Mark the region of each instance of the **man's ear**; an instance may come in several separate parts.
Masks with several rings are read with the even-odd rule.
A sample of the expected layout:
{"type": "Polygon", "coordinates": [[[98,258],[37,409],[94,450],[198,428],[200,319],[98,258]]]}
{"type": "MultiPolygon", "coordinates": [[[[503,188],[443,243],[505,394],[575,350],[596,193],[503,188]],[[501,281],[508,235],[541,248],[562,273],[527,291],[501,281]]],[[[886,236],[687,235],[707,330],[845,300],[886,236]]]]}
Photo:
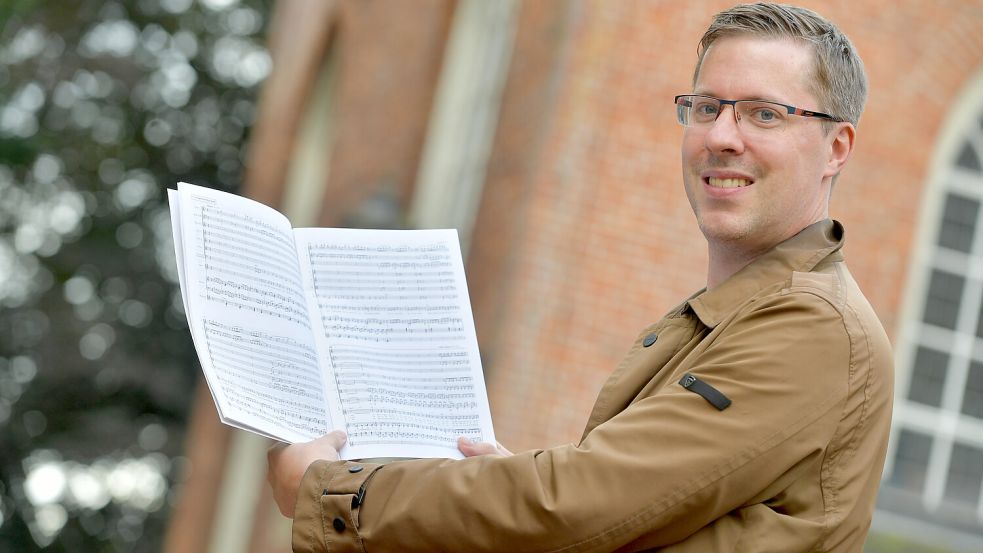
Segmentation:
{"type": "Polygon", "coordinates": [[[831,142],[829,148],[829,153],[823,177],[832,177],[839,174],[850,157],[855,146],[856,130],[852,123],[845,122],[843,123],[838,123],[836,128],[831,132],[831,142]]]}

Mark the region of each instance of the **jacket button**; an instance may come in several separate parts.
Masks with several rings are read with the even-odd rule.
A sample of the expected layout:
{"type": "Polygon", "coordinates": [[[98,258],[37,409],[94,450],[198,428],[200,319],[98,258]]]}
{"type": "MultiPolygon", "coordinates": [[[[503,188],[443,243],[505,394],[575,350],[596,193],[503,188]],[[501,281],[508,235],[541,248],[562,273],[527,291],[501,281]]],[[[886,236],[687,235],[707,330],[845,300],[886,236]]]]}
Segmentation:
{"type": "Polygon", "coordinates": [[[350,473],[357,473],[363,470],[363,467],[359,465],[353,465],[347,468],[350,473]]]}
{"type": "Polygon", "coordinates": [[[333,518],[333,526],[336,531],[340,533],[344,532],[346,528],[345,522],[339,517],[333,518]]]}
{"type": "Polygon", "coordinates": [[[658,337],[656,333],[651,333],[644,338],[642,343],[644,347],[648,347],[652,345],[657,341],[658,337]]]}

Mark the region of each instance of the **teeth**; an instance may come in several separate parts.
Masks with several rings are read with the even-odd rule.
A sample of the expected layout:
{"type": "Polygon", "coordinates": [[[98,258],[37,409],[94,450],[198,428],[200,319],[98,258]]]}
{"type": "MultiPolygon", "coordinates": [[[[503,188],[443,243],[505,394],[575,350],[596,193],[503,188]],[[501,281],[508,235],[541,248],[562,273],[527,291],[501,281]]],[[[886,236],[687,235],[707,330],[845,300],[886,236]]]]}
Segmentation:
{"type": "Polygon", "coordinates": [[[720,188],[734,188],[747,186],[751,184],[751,180],[736,178],[717,178],[711,177],[707,179],[710,186],[720,188]]]}

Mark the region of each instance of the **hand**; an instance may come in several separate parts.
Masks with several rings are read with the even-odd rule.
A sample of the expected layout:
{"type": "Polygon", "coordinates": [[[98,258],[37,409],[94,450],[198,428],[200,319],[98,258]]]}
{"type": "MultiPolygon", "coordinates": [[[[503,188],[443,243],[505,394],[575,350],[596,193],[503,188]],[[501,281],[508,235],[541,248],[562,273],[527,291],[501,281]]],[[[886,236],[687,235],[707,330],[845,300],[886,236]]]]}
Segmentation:
{"type": "Polygon", "coordinates": [[[514,455],[508,450],[499,443],[493,444],[485,442],[473,442],[467,438],[459,436],[457,444],[460,451],[467,457],[483,455],[495,455],[505,457],[514,455]]]}
{"type": "Polygon", "coordinates": [[[346,444],[347,437],[343,431],[337,430],[313,441],[289,445],[282,443],[276,444],[268,450],[268,479],[276,502],[280,511],[285,517],[293,518],[295,505],[301,481],[308,467],[314,462],[320,460],[338,460],[338,450],[346,444]]]}

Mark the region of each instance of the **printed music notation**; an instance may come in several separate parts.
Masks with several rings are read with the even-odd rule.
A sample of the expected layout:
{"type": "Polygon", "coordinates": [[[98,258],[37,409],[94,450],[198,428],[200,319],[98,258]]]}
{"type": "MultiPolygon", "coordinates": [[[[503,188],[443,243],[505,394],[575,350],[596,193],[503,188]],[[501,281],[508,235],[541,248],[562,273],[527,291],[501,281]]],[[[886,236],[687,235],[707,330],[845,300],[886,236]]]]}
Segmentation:
{"type": "Polygon", "coordinates": [[[296,252],[293,247],[291,236],[263,221],[244,215],[229,212],[220,207],[201,205],[197,213],[201,235],[206,238],[212,238],[216,247],[221,247],[228,254],[257,256],[290,267],[296,265],[296,252]]]}
{"type": "Polygon", "coordinates": [[[424,421],[437,420],[447,420],[449,425],[466,426],[473,426],[479,423],[479,417],[475,412],[455,413],[446,412],[436,413],[427,413],[421,414],[420,412],[401,408],[397,406],[390,407],[346,406],[343,411],[347,414],[367,416],[361,420],[370,420],[368,417],[375,417],[370,419],[379,421],[394,420],[420,420],[424,421]]]}
{"type": "Polygon", "coordinates": [[[355,445],[387,443],[396,440],[408,440],[423,443],[453,444],[457,437],[479,432],[476,388],[466,352],[450,350],[390,349],[378,350],[356,345],[338,345],[329,348],[336,389],[345,406],[343,411],[350,442],[355,445]]]}
{"type": "MultiPolygon", "coordinates": [[[[473,377],[469,376],[461,377],[417,377],[409,382],[405,382],[401,385],[402,389],[447,391],[470,390],[474,389],[473,377]]],[[[366,373],[349,376],[347,372],[342,376],[336,377],[336,381],[341,385],[350,386],[354,389],[364,387],[370,394],[373,387],[388,385],[391,381],[391,376],[378,376],[369,371],[363,371],[366,373]]]]}
{"type": "Polygon", "coordinates": [[[198,249],[204,271],[204,299],[256,314],[269,316],[310,327],[309,315],[298,270],[297,254],[292,244],[292,237],[266,222],[244,214],[237,214],[218,206],[203,204],[197,206],[195,215],[200,231],[198,249]]]}
{"type": "Polygon", "coordinates": [[[265,218],[257,217],[241,211],[227,208],[221,204],[210,202],[203,202],[197,205],[202,209],[201,213],[208,222],[213,222],[215,227],[225,230],[232,234],[244,231],[263,237],[264,241],[268,243],[276,244],[276,249],[284,255],[290,257],[294,255],[293,241],[290,235],[285,233],[279,228],[268,222],[265,218]]]}
{"type": "Polygon", "coordinates": [[[292,338],[206,319],[204,323],[205,339],[210,360],[225,397],[239,410],[259,420],[273,421],[312,435],[323,433],[327,427],[320,372],[315,351],[311,347],[292,338]]]}
{"type": "Polygon", "coordinates": [[[461,435],[494,442],[458,238],[454,230],[391,231],[350,229],[293,229],[285,217],[268,207],[234,195],[181,183],[177,192],[169,192],[179,276],[189,322],[204,373],[223,422],[292,443],[312,439],[335,427],[349,431],[349,442],[340,453],[345,459],[381,456],[414,457],[459,457],[455,439],[461,435]]]}
{"type": "Polygon", "coordinates": [[[319,241],[308,244],[306,251],[315,292],[321,312],[321,322],[326,338],[377,343],[420,343],[463,339],[466,329],[461,310],[457,281],[451,268],[452,260],[448,246],[438,242],[419,245],[361,247],[335,242],[319,241]],[[404,317],[381,317],[376,314],[399,312],[404,317]],[[441,317],[434,317],[432,313],[441,313],[441,317]]]}
{"type": "MultiPolygon", "coordinates": [[[[455,305],[425,305],[417,306],[410,305],[406,306],[381,306],[375,309],[375,312],[380,314],[395,313],[401,314],[412,313],[424,313],[428,314],[454,312],[459,311],[459,307],[455,305]]],[[[336,313],[365,311],[357,305],[341,303],[329,303],[319,302],[318,307],[323,312],[336,312],[336,313]]]]}
{"type": "Polygon", "coordinates": [[[310,321],[306,318],[299,315],[306,315],[306,310],[301,311],[294,306],[287,303],[271,300],[243,293],[226,290],[219,288],[206,288],[205,298],[228,307],[234,307],[257,314],[265,315],[292,322],[310,329],[310,321]]]}
{"type": "Polygon", "coordinates": [[[319,269],[329,270],[335,267],[364,267],[382,270],[412,270],[418,273],[429,274],[431,269],[445,269],[451,266],[450,262],[446,260],[406,261],[383,261],[379,260],[351,261],[341,260],[333,261],[317,260],[312,257],[311,261],[311,265],[319,269]]]}
{"type": "Polygon", "coordinates": [[[322,322],[327,336],[379,342],[408,341],[432,341],[440,335],[455,337],[460,337],[465,330],[463,320],[459,317],[421,318],[392,318],[388,319],[369,317],[350,317],[334,315],[322,317],[322,322]]]}
{"type": "Polygon", "coordinates": [[[320,243],[316,248],[321,252],[366,252],[380,254],[387,253],[402,254],[410,252],[419,253],[438,252],[449,253],[450,249],[447,244],[440,242],[432,242],[422,245],[398,244],[400,245],[382,244],[362,244],[349,241],[345,242],[325,240],[320,243]]]}
{"type": "Polygon", "coordinates": [[[440,446],[445,445],[449,442],[455,442],[457,437],[462,436],[469,438],[478,439],[482,436],[479,428],[465,429],[458,432],[423,432],[400,428],[395,430],[384,427],[376,428],[351,428],[348,432],[349,441],[361,445],[378,444],[395,445],[399,444],[432,445],[440,446]]]}

